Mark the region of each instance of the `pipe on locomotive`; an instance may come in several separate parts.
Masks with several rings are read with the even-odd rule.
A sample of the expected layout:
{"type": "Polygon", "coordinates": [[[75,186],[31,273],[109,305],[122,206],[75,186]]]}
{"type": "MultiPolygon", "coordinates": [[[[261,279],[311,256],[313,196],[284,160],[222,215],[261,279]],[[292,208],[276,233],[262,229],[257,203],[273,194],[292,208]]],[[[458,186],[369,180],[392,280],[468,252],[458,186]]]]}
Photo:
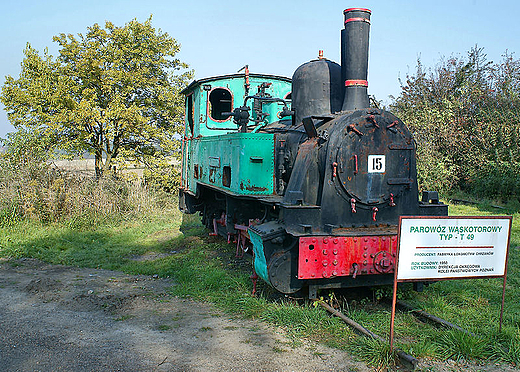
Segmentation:
{"type": "Polygon", "coordinates": [[[341,70],[342,82],[344,82],[344,98],[342,107],[342,111],[350,111],[369,107],[368,88],[368,84],[367,80],[368,70],[369,38],[371,12],[369,9],[357,8],[344,9],[344,29],[341,30],[341,70]]]}

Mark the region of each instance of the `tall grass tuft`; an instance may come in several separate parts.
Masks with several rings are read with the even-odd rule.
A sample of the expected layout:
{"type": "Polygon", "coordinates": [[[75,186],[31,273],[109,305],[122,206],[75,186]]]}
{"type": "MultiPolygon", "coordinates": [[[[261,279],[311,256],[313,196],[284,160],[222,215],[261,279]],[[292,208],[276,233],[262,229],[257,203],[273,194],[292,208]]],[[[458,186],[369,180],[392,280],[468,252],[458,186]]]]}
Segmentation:
{"type": "Polygon", "coordinates": [[[439,346],[438,350],[445,359],[452,359],[457,361],[461,361],[480,358],[484,355],[488,345],[485,339],[476,337],[464,332],[456,330],[448,330],[443,333],[442,332],[436,342],[439,346]]]}
{"type": "Polygon", "coordinates": [[[348,349],[352,352],[357,355],[371,366],[377,371],[386,371],[397,364],[397,358],[395,352],[391,350],[388,343],[383,343],[377,340],[368,338],[358,337],[349,345],[348,349]]]}

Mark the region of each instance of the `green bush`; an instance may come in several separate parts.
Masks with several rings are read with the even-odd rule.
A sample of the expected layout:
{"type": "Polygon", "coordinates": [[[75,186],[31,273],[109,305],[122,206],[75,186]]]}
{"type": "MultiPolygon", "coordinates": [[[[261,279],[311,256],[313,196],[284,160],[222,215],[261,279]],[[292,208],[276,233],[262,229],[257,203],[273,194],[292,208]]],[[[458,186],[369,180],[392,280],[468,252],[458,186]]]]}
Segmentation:
{"type": "Polygon", "coordinates": [[[500,63],[487,62],[483,49],[474,47],[465,57],[454,57],[447,60],[441,60],[435,68],[425,70],[419,60],[415,74],[407,76],[400,95],[393,101],[392,108],[411,129],[417,144],[417,163],[419,184],[421,189],[435,189],[442,192],[456,192],[460,190],[480,196],[507,198],[520,196],[520,99],[520,60],[515,60],[512,55],[506,53],[500,63]]]}
{"type": "Polygon", "coordinates": [[[494,197],[498,196],[504,199],[520,196],[520,163],[516,162],[496,161],[490,161],[484,163],[481,168],[475,171],[472,178],[469,183],[470,189],[476,194],[488,197],[494,197]]]}
{"type": "Polygon", "coordinates": [[[23,213],[20,207],[16,204],[12,204],[12,205],[0,208],[0,226],[1,228],[14,226],[17,222],[23,221],[23,213]]]}
{"type": "Polygon", "coordinates": [[[11,226],[20,220],[30,220],[45,223],[64,222],[70,227],[80,229],[89,228],[111,220],[125,218],[130,215],[139,215],[152,210],[159,204],[163,207],[172,202],[172,198],[162,197],[164,192],[139,179],[130,180],[109,175],[101,178],[86,177],[78,173],[68,172],[54,166],[49,160],[52,155],[50,147],[36,132],[29,132],[21,129],[9,135],[4,142],[8,151],[0,155],[0,226],[11,226]]]}
{"type": "Polygon", "coordinates": [[[143,174],[146,184],[153,188],[163,190],[171,193],[175,192],[180,184],[180,173],[175,165],[165,163],[157,166],[152,170],[148,168],[144,170],[143,174]]]}

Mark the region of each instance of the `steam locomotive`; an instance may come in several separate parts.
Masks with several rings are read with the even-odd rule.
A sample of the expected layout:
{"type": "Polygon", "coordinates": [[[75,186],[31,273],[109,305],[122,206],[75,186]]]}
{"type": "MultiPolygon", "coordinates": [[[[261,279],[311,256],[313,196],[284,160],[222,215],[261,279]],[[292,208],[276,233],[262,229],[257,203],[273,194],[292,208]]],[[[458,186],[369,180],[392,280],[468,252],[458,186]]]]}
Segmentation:
{"type": "Polygon", "coordinates": [[[179,193],[180,209],[186,213],[200,213],[204,224],[216,235],[220,235],[237,244],[237,256],[247,252],[253,255],[254,277],[258,276],[284,294],[291,294],[308,287],[309,298],[316,298],[318,289],[380,285],[392,283],[397,241],[398,216],[407,215],[425,216],[447,215],[448,206],[440,202],[437,192],[424,191],[419,202],[414,139],[404,123],[390,112],[371,107],[367,91],[368,45],[371,10],[353,8],[344,10],[345,23],[341,33],[341,65],[321,57],[297,67],[291,79],[279,76],[249,73],[247,66],[237,74],[213,77],[192,82],[183,92],[186,97],[185,130],[183,141],[182,178],[179,193]]]}

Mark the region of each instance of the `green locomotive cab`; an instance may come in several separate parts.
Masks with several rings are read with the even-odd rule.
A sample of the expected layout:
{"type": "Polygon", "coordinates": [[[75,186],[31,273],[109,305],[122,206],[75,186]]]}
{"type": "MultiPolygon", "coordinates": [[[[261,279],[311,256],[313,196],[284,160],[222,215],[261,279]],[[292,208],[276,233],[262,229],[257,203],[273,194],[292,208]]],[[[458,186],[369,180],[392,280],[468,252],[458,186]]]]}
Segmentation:
{"type": "Polygon", "coordinates": [[[187,212],[195,213],[189,206],[200,196],[201,188],[207,188],[233,195],[275,195],[275,187],[273,178],[274,164],[274,134],[257,132],[264,126],[280,120],[283,111],[291,92],[291,79],[285,77],[257,74],[251,74],[247,73],[213,77],[193,81],[182,93],[186,96],[185,107],[185,129],[182,146],[183,157],[180,195],[181,209],[187,212]],[[233,119],[233,110],[236,106],[248,111],[250,118],[245,128],[239,128],[233,119]]]}

